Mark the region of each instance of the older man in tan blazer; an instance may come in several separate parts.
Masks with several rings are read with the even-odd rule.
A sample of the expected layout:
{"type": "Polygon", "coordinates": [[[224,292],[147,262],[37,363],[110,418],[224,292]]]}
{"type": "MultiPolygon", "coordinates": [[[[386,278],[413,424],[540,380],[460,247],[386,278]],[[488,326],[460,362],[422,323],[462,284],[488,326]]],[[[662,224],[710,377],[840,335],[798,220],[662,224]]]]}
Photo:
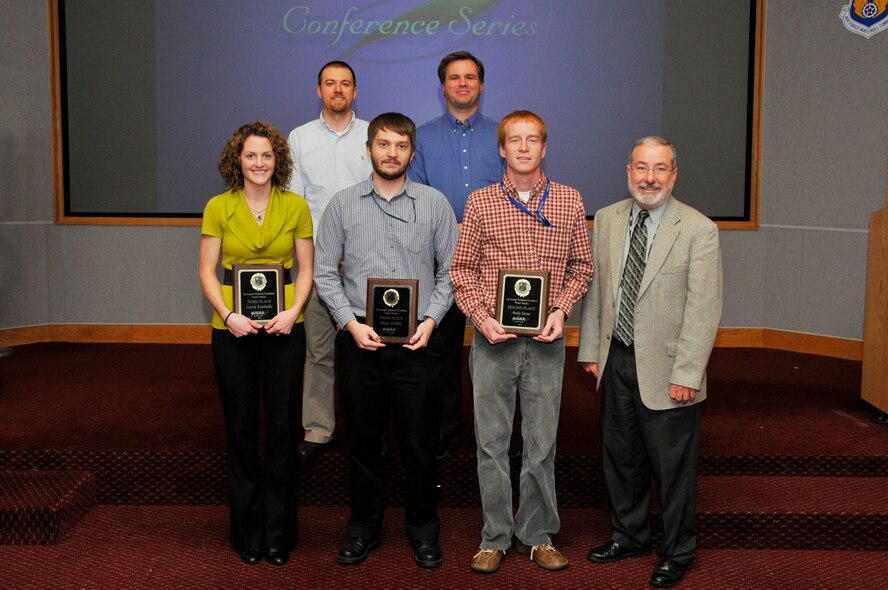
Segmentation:
{"type": "Polygon", "coordinates": [[[649,512],[651,474],[656,479],[663,512],[665,535],[650,582],[659,588],[677,585],[697,553],[694,520],[701,409],[700,403],[706,396],[706,368],[715,339],[722,311],[722,270],[717,226],[702,214],[671,196],[678,170],[674,146],[661,138],[651,136],[638,140],[633,147],[626,173],[632,197],[605,208],[595,214],[592,243],[595,273],[582,308],[579,360],[596,379],[601,395],[604,481],[612,513],[613,538],[589,551],[588,560],[605,563],[651,554],[651,530],[649,512]]]}

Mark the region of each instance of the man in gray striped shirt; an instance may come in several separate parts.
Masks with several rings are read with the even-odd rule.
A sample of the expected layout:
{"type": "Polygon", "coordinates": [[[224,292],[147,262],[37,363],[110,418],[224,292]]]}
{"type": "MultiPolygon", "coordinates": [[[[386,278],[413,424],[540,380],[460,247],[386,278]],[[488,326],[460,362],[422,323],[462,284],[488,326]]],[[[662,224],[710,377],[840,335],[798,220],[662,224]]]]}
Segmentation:
{"type": "Polygon", "coordinates": [[[347,542],[341,547],[336,561],[345,565],[361,563],[380,542],[384,500],[382,441],[392,408],[406,474],[406,525],[417,565],[437,568],[444,561],[438,542],[440,524],[437,512],[434,453],[437,440],[437,418],[434,385],[439,376],[442,343],[435,328],[453,303],[449,272],[457,237],[456,218],[445,196],[433,188],[411,181],[405,173],[415,151],[415,124],[400,113],[384,113],[369,124],[367,147],[374,170],[368,179],[336,194],[327,206],[316,235],[315,277],[316,289],[341,329],[335,340],[335,367],[348,430],[351,503],[347,542]],[[417,328],[404,345],[382,343],[379,335],[366,322],[367,279],[418,279],[417,328]]]}

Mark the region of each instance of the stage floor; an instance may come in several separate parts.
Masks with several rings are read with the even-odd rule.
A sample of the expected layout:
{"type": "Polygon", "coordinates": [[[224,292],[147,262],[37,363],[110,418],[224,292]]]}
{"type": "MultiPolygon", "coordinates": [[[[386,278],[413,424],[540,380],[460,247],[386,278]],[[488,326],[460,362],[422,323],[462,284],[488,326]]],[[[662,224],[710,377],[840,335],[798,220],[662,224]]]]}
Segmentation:
{"type": "MultiPolygon", "coordinates": [[[[44,343],[17,347],[13,356],[0,360],[0,450],[78,450],[224,451],[223,424],[209,346],[44,343]]],[[[839,455],[888,456],[888,428],[870,421],[871,408],[859,398],[861,364],[857,362],[774,350],[721,348],[714,350],[709,369],[709,397],[704,406],[701,455],[839,455]]],[[[576,348],[568,348],[558,442],[559,454],[599,454],[598,398],[591,378],[576,363],[576,348]]],[[[458,452],[472,452],[474,441],[471,410],[471,386],[465,365],[463,425],[458,452]]],[[[344,421],[339,411],[334,448],[345,449],[344,421]]]]}
{"type": "MultiPolygon", "coordinates": [[[[556,466],[562,531],[555,542],[572,563],[566,572],[544,572],[519,555],[511,555],[493,578],[471,575],[467,565],[477,547],[481,524],[471,418],[471,392],[467,375],[461,445],[438,466],[444,567],[430,573],[414,566],[403,534],[403,470],[394,445],[385,469],[389,492],[383,546],[359,568],[336,567],[333,556],[344,537],[348,498],[345,426],[340,418],[333,450],[300,470],[300,541],[288,567],[242,566],[227,544],[226,476],[222,419],[208,346],[71,344],[22,345],[0,363],[0,469],[13,474],[34,469],[94,472],[99,492],[96,504],[59,545],[0,545],[0,560],[7,584],[21,588],[64,587],[336,587],[402,587],[464,587],[613,588],[646,586],[655,557],[602,566],[585,561],[585,552],[610,534],[600,474],[598,400],[590,379],[576,364],[576,349],[568,349],[556,466]]],[[[884,577],[888,556],[888,498],[882,493],[888,480],[888,427],[870,421],[871,408],[859,399],[861,363],[762,349],[715,349],[709,368],[710,396],[704,405],[697,518],[700,555],[681,588],[888,587],[884,577]]],[[[518,462],[512,462],[513,487],[517,488],[518,462]]],[[[656,503],[653,508],[655,535],[659,529],[656,503]]]]}

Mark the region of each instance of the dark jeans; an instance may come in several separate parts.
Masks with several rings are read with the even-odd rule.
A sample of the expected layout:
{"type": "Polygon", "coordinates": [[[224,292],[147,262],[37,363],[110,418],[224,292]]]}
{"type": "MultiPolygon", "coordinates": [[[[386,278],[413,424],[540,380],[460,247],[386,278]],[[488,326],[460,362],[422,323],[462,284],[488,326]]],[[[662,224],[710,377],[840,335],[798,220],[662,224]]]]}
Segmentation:
{"type": "Polygon", "coordinates": [[[405,512],[407,533],[411,539],[437,539],[440,526],[437,510],[434,452],[437,434],[436,426],[435,384],[440,368],[440,336],[434,331],[428,347],[412,352],[395,343],[376,351],[359,350],[348,330],[341,330],[336,338],[335,365],[341,398],[343,402],[348,436],[351,503],[351,514],[348,524],[348,537],[376,538],[380,536],[385,500],[382,454],[383,437],[389,420],[390,411],[394,411],[395,427],[405,473],[406,495],[405,512]]]}
{"type": "Polygon", "coordinates": [[[229,481],[230,539],[234,548],[240,550],[289,549],[297,540],[297,464],[295,448],[301,434],[299,418],[305,349],[304,326],[300,323],[294,326],[291,334],[276,336],[261,331],[257,334],[236,338],[226,330],[213,329],[212,346],[216,373],[225,419],[229,481]],[[265,436],[265,461],[263,467],[258,443],[260,397],[264,407],[265,436]]]}
{"type": "Polygon", "coordinates": [[[448,440],[457,437],[462,420],[463,404],[462,369],[463,361],[463,346],[466,324],[466,317],[454,303],[442,320],[437,330],[440,334],[443,348],[440,378],[438,382],[439,423],[439,432],[441,440],[448,440]]]}
{"type": "MultiPolygon", "coordinates": [[[[697,472],[702,404],[667,410],[651,411],[641,401],[636,372],[636,358],[634,352],[614,339],[602,377],[601,425],[603,437],[603,456],[604,482],[612,512],[613,539],[625,547],[635,549],[651,545],[651,527],[649,509],[652,474],[657,482],[660,501],[663,510],[664,538],[657,554],[688,565],[696,556],[695,517],[697,472]]],[[[668,395],[669,384],[663,384],[663,395],[668,395]]]]}

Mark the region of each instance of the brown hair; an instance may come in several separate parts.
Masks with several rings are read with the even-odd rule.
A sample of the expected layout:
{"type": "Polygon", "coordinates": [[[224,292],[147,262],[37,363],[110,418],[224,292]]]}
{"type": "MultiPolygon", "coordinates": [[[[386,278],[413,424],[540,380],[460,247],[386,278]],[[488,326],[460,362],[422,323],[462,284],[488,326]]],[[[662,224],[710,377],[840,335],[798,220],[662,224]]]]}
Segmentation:
{"type": "Polygon", "coordinates": [[[318,72],[317,79],[317,85],[321,87],[323,71],[329,67],[346,69],[350,71],[355,89],[357,87],[356,80],[356,76],[354,71],[348,63],[339,60],[335,60],[325,63],[318,72]]]}
{"type": "Polygon", "coordinates": [[[264,137],[271,142],[275,160],[275,167],[272,179],[272,183],[279,188],[287,190],[292,173],[293,163],[289,146],[285,138],[274,126],[265,122],[259,121],[243,125],[236,131],[223,150],[218,164],[218,168],[223,180],[230,189],[244,188],[244,181],[240,158],[246,139],[251,136],[264,137]]]}
{"type": "Polygon", "coordinates": [[[378,132],[382,130],[394,132],[400,135],[405,135],[409,137],[411,145],[411,149],[415,151],[416,147],[416,127],[414,122],[408,117],[400,113],[389,112],[381,114],[374,118],[369,124],[368,129],[367,146],[370,147],[378,132]]]}
{"type": "Polygon", "coordinates": [[[518,110],[511,113],[501,120],[497,131],[498,144],[501,148],[505,146],[505,128],[509,123],[522,122],[537,123],[541,129],[541,140],[544,145],[547,141],[547,127],[543,120],[533,112],[525,110],[518,110]]]}
{"type": "Polygon", "coordinates": [[[468,60],[475,63],[478,73],[478,78],[481,84],[484,84],[485,72],[483,63],[476,57],[467,51],[457,51],[449,54],[444,57],[439,64],[437,71],[440,83],[444,84],[447,66],[456,61],[468,60]]]}

